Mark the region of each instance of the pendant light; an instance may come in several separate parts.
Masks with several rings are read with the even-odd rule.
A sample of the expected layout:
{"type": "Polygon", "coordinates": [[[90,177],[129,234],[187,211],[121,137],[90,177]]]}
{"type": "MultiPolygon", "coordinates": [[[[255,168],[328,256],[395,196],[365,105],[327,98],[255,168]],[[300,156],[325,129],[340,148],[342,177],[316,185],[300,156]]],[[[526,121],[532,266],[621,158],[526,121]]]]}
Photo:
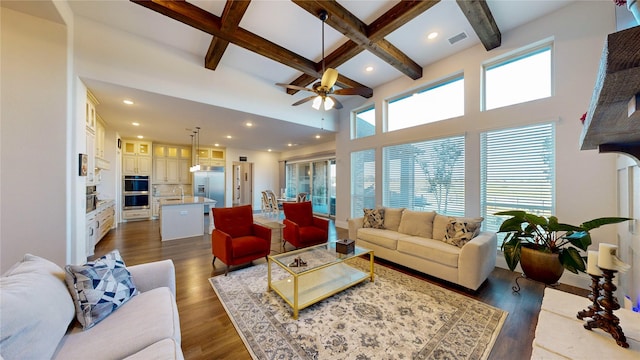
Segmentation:
{"type": "Polygon", "coordinates": [[[200,171],[201,168],[199,162],[199,154],[198,154],[200,138],[199,135],[200,131],[200,127],[196,127],[196,129],[191,136],[192,138],[192,143],[194,163],[190,168],[190,172],[193,172],[200,171]]]}

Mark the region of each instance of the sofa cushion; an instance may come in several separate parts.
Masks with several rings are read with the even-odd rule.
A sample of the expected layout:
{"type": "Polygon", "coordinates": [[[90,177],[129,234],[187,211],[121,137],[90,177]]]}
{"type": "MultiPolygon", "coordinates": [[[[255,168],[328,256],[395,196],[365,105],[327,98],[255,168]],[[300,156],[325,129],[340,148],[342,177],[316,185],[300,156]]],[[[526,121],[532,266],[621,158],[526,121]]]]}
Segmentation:
{"type": "Polygon", "coordinates": [[[83,328],[88,329],[106,317],[125,303],[132,297],[137,294],[137,290],[121,256],[117,249],[100,258],[84,265],[66,265],[66,280],[76,308],[76,316],[83,328]]]}
{"type": "Polygon", "coordinates": [[[435,216],[435,212],[414,211],[406,209],[402,212],[402,217],[398,228],[398,232],[408,235],[428,238],[432,238],[433,234],[433,221],[435,216]]]}
{"type": "Polygon", "coordinates": [[[179,318],[175,300],[168,287],[160,287],[139,294],[92,328],[83,331],[80,326],[76,326],[62,340],[54,358],[59,360],[89,358],[93,360],[122,359],[138,352],[164,339],[173,339],[180,346],[180,335],[179,318]]]}
{"type": "Polygon", "coordinates": [[[458,267],[458,260],[460,252],[460,248],[450,245],[438,240],[420,237],[410,236],[406,236],[398,239],[398,251],[448,266],[456,268],[458,267]]]}
{"type": "Polygon", "coordinates": [[[390,230],[394,231],[398,231],[399,226],[404,208],[385,208],[384,224],[384,228],[390,230]]]}
{"type": "Polygon", "coordinates": [[[436,213],[433,223],[433,234],[432,238],[436,240],[444,240],[445,235],[447,230],[447,226],[449,223],[450,217],[446,215],[443,215],[436,213]]]}
{"type": "Polygon", "coordinates": [[[366,228],[384,229],[384,223],[385,209],[363,209],[364,214],[363,223],[363,227],[366,228]]]}
{"type": "Polygon", "coordinates": [[[64,282],[64,270],[48,260],[27,253],[21,261],[17,263],[0,277],[0,354],[3,359],[47,359],[51,358],[74,316],[73,302],[64,282]]]}
{"type": "Polygon", "coordinates": [[[447,226],[447,231],[443,240],[444,242],[461,248],[469,241],[479,234],[481,225],[483,218],[450,218],[449,222],[447,226]]]}
{"type": "Polygon", "coordinates": [[[386,248],[393,250],[397,249],[397,241],[400,237],[404,237],[405,235],[394,231],[382,229],[360,228],[357,232],[357,239],[366,241],[380,246],[386,248]]]}
{"type": "Polygon", "coordinates": [[[176,360],[184,359],[182,352],[178,344],[172,339],[163,339],[132,355],[125,358],[124,360],[137,360],[160,359],[178,359],[176,360]]]}

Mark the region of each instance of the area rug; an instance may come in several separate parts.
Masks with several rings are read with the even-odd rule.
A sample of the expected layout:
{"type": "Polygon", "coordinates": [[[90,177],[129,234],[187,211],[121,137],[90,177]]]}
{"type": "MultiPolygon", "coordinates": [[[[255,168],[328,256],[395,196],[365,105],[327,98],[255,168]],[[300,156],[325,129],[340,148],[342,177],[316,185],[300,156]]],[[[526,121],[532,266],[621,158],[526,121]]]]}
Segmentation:
{"type": "MultiPolygon", "coordinates": [[[[291,308],[273,291],[267,292],[267,263],[210,278],[210,282],[251,355],[255,359],[483,359],[487,358],[507,316],[506,312],[478,301],[380,265],[375,265],[375,282],[366,281],[300,311],[298,320],[293,320],[291,308]]],[[[367,271],[370,262],[356,257],[349,264],[367,271]]],[[[275,265],[272,270],[273,280],[285,279],[289,275],[275,265]]]]}

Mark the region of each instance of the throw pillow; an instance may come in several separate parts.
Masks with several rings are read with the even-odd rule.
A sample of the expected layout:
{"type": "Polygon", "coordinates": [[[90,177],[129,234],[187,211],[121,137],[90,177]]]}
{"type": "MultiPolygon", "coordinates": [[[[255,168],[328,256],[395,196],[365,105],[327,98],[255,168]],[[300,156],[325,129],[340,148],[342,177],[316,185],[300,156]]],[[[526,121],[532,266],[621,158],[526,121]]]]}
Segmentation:
{"type": "Polygon", "coordinates": [[[384,221],[384,228],[393,231],[398,231],[399,226],[404,208],[385,208],[384,221]]]}
{"type": "Polygon", "coordinates": [[[481,222],[484,218],[455,218],[451,217],[447,226],[447,231],[443,240],[446,243],[462,248],[465,244],[476,236],[477,236],[480,231],[481,222]],[[479,219],[481,221],[473,221],[479,219]]]}
{"type": "Polygon", "coordinates": [[[66,281],[72,295],[76,309],[76,317],[85,330],[91,328],[129,300],[138,293],[130,273],[126,268],[125,264],[117,249],[98,259],[81,266],[71,265],[66,265],[66,281]]]}
{"type": "Polygon", "coordinates": [[[398,230],[398,232],[409,235],[422,237],[431,239],[433,235],[433,221],[435,216],[435,212],[414,211],[406,209],[402,212],[402,216],[398,230]]]}
{"type": "Polygon", "coordinates": [[[384,229],[384,221],[385,209],[363,209],[364,214],[363,225],[364,228],[384,229]]]}
{"type": "Polygon", "coordinates": [[[443,215],[436,213],[433,223],[433,239],[438,240],[444,240],[447,230],[447,226],[449,223],[450,216],[443,215]]]}

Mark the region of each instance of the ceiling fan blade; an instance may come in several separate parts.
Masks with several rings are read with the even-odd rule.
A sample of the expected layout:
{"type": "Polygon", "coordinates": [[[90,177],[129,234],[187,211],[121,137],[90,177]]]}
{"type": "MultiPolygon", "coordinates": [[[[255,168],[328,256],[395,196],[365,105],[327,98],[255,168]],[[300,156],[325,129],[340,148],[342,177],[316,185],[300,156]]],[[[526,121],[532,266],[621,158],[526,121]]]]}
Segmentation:
{"type": "Polygon", "coordinates": [[[281,86],[286,88],[295,90],[304,91],[314,92],[314,90],[312,89],[307,88],[294,85],[287,84],[281,83],[276,83],[277,86],[281,86]]]}
{"type": "Polygon", "coordinates": [[[359,87],[355,88],[351,88],[339,89],[334,91],[333,94],[340,95],[358,95],[366,97],[371,97],[373,93],[372,89],[364,87],[359,87]]]}
{"type": "Polygon", "coordinates": [[[292,106],[296,106],[312,100],[317,97],[317,95],[313,95],[306,98],[304,98],[292,104],[292,106]]]}
{"type": "Polygon", "coordinates": [[[338,71],[332,68],[327,68],[324,73],[321,80],[321,86],[325,87],[329,90],[332,86],[333,87],[337,80],[338,76],[338,71]]]}
{"type": "Polygon", "coordinates": [[[336,98],[331,96],[327,96],[327,98],[332,98],[330,99],[334,101],[334,106],[332,106],[336,109],[342,109],[343,107],[343,106],[336,98]]]}

